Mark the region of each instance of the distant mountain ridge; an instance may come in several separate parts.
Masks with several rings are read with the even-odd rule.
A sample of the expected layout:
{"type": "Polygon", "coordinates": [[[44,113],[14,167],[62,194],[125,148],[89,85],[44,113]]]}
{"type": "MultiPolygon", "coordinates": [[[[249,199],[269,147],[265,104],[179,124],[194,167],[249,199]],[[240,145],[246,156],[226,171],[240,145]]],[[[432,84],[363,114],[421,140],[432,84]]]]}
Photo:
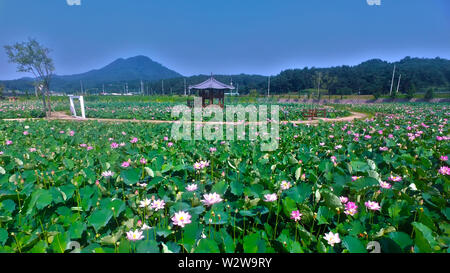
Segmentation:
{"type": "MultiPolygon", "coordinates": [[[[152,81],[182,77],[182,75],[154,61],[148,57],[140,55],[140,56],[131,57],[126,59],[120,58],[105,66],[99,69],[95,69],[84,73],[60,76],[61,75],[54,75],[51,84],[51,89],[54,90],[62,89],[66,90],[71,89],[80,89],[81,81],[84,88],[91,88],[99,85],[100,84],[108,84],[118,82],[123,82],[139,80],[152,81]]],[[[32,78],[27,77],[19,79],[3,82],[7,88],[23,89],[20,87],[24,85],[29,86],[33,80],[32,78]]]]}

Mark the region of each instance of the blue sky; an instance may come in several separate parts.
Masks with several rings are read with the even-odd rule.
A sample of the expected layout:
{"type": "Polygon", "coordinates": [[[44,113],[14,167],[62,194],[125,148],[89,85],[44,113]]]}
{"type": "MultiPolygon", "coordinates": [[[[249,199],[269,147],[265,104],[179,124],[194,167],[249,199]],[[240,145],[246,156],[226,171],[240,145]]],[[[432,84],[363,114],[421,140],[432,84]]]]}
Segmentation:
{"type": "Polygon", "coordinates": [[[324,67],[346,64],[354,65],[371,58],[379,58],[390,61],[396,61],[406,56],[450,58],[450,0],[381,0],[381,6],[369,6],[365,0],[81,0],[81,6],[69,6],[65,0],[0,0],[0,79],[12,79],[28,75],[15,72],[15,65],[8,63],[3,46],[32,37],[53,50],[51,55],[55,61],[56,73],[61,75],[78,73],[101,67],[120,57],[129,57],[137,55],[145,55],[184,75],[247,73],[251,74],[274,75],[287,68],[324,67]]]}

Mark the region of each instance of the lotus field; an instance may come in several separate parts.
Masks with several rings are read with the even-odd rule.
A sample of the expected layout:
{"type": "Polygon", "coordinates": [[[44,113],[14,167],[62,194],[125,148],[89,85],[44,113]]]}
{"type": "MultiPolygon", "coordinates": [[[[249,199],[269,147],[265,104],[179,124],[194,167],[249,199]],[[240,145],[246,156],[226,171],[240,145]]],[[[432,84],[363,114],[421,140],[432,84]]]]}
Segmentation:
{"type": "MultiPolygon", "coordinates": [[[[345,116],[351,111],[369,113],[367,119],[350,122],[320,122],[316,125],[280,123],[279,148],[271,152],[261,152],[259,141],[188,141],[171,139],[171,124],[84,122],[35,120],[22,121],[0,121],[0,252],[48,252],[52,253],[75,252],[119,252],[208,253],[215,252],[238,253],[313,253],[371,252],[375,243],[383,253],[449,252],[450,234],[449,177],[449,104],[380,104],[337,107],[329,113],[345,116]]],[[[114,118],[161,119],[171,117],[164,103],[154,107],[138,105],[119,107],[114,118]]],[[[88,103],[88,115],[95,117],[110,117],[112,107],[103,106],[93,107],[88,103]]],[[[285,120],[299,120],[297,106],[281,106],[279,111],[289,111],[285,120]]],[[[1,118],[12,118],[5,112],[21,110],[2,107],[1,118]]],[[[26,116],[35,116],[30,105],[26,116]]]]}
{"type": "MultiPolygon", "coordinates": [[[[86,102],[86,117],[91,118],[116,119],[156,120],[176,120],[179,118],[171,116],[172,108],[180,103],[168,102],[161,103],[159,102],[135,102],[116,101],[90,101],[86,102]]],[[[29,102],[9,103],[0,103],[0,118],[4,119],[19,118],[40,118],[45,116],[42,106],[42,102],[37,101],[29,102]]],[[[318,105],[299,105],[286,103],[284,104],[276,104],[280,106],[280,118],[284,120],[306,120],[302,115],[303,109],[318,108],[318,105]]],[[[350,114],[347,110],[343,109],[337,110],[329,107],[326,114],[328,118],[333,118],[349,116],[350,114]]],[[[53,109],[57,111],[63,111],[69,114],[70,112],[67,102],[57,101],[52,104],[53,109]]],[[[240,105],[246,106],[250,103],[242,103],[240,105]]],[[[238,103],[228,104],[231,105],[238,105],[238,103]]],[[[76,109],[79,109],[79,105],[76,105],[76,109]]],[[[187,102],[182,102],[183,105],[187,102]]]]}

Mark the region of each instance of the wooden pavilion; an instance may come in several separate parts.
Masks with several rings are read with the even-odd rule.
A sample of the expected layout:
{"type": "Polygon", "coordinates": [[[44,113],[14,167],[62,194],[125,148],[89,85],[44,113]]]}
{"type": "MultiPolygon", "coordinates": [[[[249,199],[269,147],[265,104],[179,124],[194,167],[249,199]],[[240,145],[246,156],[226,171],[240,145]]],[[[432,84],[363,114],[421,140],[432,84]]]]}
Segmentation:
{"type": "Polygon", "coordinates": [[[224,106],[224,96],[225,90],[232,90],[236,89],[231,85],[228,85],[220,82],[215,79],[211,76],[208,80],[196,85],[189,86],[189,91],[193,89],[199,91],[198,94],[202,99],[202,106],[205,107],[209,105],[216,104],[223,108],[224,106]]]}

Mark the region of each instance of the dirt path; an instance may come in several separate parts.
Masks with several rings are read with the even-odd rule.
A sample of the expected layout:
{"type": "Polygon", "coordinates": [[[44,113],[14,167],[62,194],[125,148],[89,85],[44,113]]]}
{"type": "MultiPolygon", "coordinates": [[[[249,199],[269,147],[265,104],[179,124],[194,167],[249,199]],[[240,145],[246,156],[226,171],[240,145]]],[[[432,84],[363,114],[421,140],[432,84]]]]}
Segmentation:
{"type": "MultiPolygon", "coordinates": [[[[154,124],[173,123],[178,121],[162,120],[146,120],[124,119],[111,119],[89,118],[85,118],[87,119],[73,117],[68,115],[64,112],[53,112],[52,117],[48,118],[28,118],[8,119],[2,119],[5,121],[17,121],[21,122],[29,120],[40,120],[44,119],[51,120],[74,121],[90,121],[109,122],[116,123],[129,122],[150,123],[154,124]]],[[[281,123],[287,123],[289,122],[295,124],[317,124],[321,121],[326,122],[341,122],[352,121],[356,119],[362,119],[367,117],[367,115],[363,113],[355,112],[351,112],[352,116],[337,118],[319,118],[312,120],[285,121],[281,121],[281,123]]],[[[193,123],[214,124],[240,124],[240,122],[195,122],[193,123]]],[[[259,122],[247,122],[244,124],[256,124],[259,122]]]]}

